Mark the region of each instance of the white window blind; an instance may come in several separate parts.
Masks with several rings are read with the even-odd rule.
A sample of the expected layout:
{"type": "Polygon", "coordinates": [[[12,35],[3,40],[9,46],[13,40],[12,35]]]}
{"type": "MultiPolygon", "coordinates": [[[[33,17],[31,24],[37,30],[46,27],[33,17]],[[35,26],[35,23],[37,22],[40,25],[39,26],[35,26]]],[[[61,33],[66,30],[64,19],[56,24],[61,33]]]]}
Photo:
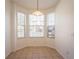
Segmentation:
{"type": "Polygon", "coordinates": [[[29,36],[32,37],[43,37],[44,35],[44,15],[41,16],[29,15],[29,36]]]}
{"type": "Polygon", "coordinates": [[[55,38],[55,13],[51,13],[47,15],[47,28],[48,32],[47,30],[47,36],[51,38],[55,38]]]}
{"type": "Polygon", "coordinates": [[[23,38],[24,36],[24,34],[25,30],[24,32],[25,26],[25,19],[26,15],[25,14],[21,12],[17,12],[17,37],[19,38],[23,38]]]}

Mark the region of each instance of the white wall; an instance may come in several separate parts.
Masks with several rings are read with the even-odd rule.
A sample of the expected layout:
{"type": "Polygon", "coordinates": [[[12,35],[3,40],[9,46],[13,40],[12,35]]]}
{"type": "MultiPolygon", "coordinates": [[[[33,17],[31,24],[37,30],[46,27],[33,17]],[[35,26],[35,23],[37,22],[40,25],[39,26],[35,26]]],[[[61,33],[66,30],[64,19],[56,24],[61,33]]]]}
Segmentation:
{"type": "Polygon", "coordinates": [[[66,59],[74,59],[74,37],[73,39],[74,35],[74,6],[73,2],[75,1],[71,0],[61,0],[57,7],[56,8],[56,37],[55,42],[56,48],[61,55],[66,59]]]}
{"type": "Polygon", "coordinates": [[[10,11],[11,13],[10,8],[10,1],[9,0],[5,0],[5,28],[6,26],[5,31],[5,56],[8,56],[10,54],[11,50],[11,43],[10,34],[11,36],[10,31],[11,31],[10,28],[10,24],[11,26],[10,22],[11,18],[10,20],[10,14],[11,16],[10,11]]]}
{"type": "MultiPolygon", "coordinates": [[[[11,36],[12,40],[12,44],[13,48],[12,46],[13,50],[14,51],[15,51],[22,48],[30,46],[46,46],[54,48],[54,39],[48,39],[47,36],[46,36],[43,38],[32,38],[28,37],[21,39],[17,39],[16,34],[16,12],[19,11],[25,13],[27,17],[28,12],[29,13],[33,11],[31,10],[29,10],[17,4],[13,3],[12,10],[12,22],[11,20],[12,24],[11,22],[12,26],[12,38],[11,36]],[[14,7],[13,8],[13,6],[14,6],[14,7]]],[[[46,34],[46,32],[44,33],[46,34]]],[[[47,12],[48,12],[48,11],[47,10],[47,12]]],[[[27,18],[27,20],[28,20],[28,19],[27,18]]]]}

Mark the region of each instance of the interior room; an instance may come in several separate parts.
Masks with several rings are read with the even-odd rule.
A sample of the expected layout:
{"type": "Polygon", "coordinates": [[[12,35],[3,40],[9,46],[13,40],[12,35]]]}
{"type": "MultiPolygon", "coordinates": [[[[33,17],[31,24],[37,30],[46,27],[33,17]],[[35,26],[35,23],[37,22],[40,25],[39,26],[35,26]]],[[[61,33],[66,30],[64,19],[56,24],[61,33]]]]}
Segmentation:
{"type": "Polygon", "coordinates": [[[6,25],[5,32],[5,59],[74,59],[74,0],[5,0],[5,27],[6,25]]]}

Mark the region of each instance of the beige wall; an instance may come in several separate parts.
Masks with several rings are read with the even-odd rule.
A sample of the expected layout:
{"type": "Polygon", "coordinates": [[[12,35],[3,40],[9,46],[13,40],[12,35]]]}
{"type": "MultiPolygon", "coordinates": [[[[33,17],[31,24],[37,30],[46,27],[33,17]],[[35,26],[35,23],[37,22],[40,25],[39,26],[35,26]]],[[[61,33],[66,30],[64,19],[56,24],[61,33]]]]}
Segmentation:
{"type": "Polygon", "coordinates": [[[74,11],[74,7],[73,9],[74,5],[73,2],[75,1],[71,0],[61,0],[57,7],[56,8],[56,37],[55,42],[56,48],[59,52],[59,54],[60,52],[62,56],[66,59],[74,59],[74,37],[73,39],[74,35],[74,13],[73,15],[74,11]]]}
{"type": "MultiPolygon", "coordinates": [[[[49,39],[45,36],[44,38],[31,38],[27,37],[22,39],[17,39],[16,36],[16,18],[15,14],[16,16],[16,11],[21,11],[25,13],[25,14],[29,14],[28,13],[33,11],[31,10],[29,10],[19,5],[17,5],[13,3],[11,3],[11,8],[12,6],[11,11],[12,11],[11,13],[11,17],[10,14],[10,5],[9,5],[10,3],[6,0],[6,57],[11,51],[15,51],[22,48],[30,46],[46,46],[54,48],[56,48],[59,53],[66,59],[73,59],[73,52],[74,54],[73,49],[74,51],[73,47],[74,49],[73,44],[74,46],[73,40],[74,42],[73,36],[74,32],[73,34],[73,21],[74,23],[73,18],[74,20],[73,15],[73,0],[61,0],[57,7],[56,8],[56,28],[55,26],[56,30],[56,37],[55,41],[54,39],[49,39]],[[11,39],[13,40],[10,40],[10,24],[11,26],[11,39]],[[11,25],[10,22],[10,16],[11,18],[11,25]]],[[[51,10],[47,10],[47,11],[44,12],[43,10],[44,14],[45,12],[49,12],[51,10]]],[[[51,9],[53,12],[55,12],[53,11],[55,10],[51,9]]],[[[46,35],[46,32],[45,33],[46,35]]]]}
{"type": "Polygon", "coordinates": [[[10,34],[11,36],[10,30],[11,32],[11,26],[10,28],[11,23],[10,25],[11,18],[10,14],[11,16],[10,12],[11,13],[10,5],[10,1],[9,0],[5,0],[5,28],[6,26],[5,31],[5,56],[8,56],[10,54],[11,50],[11,40],[10,36],[11,38],[10,34]]]}
{"type": "MultiPolygon", "coordinates": [[[[25,8],[19,5],[15,4],[13,4],[14,8],[12,7],[14,10],[12,12],[12,39],[13,51],[15,51],[22,48],[30,46],[48,46],[53,48],[54,46],[54,39],[48,39],[46,35],[45,36],[46,37],[40,38],[32,38],[28,37],[21,39],[17,39],[16,34],[16,16],[15,16],[17,11],[20,11],[26,14],[27,17],[27,14],[32,12],[32,10],[25,9],[25,8]]],[[[46,34],[46,32],[44,33],[46,34]]],[[[47,12],[48,12],[48,11],[47,10],[47,12]]],[[[27,20],[28,20],[28,19],[27,18],[27,20]]]]}

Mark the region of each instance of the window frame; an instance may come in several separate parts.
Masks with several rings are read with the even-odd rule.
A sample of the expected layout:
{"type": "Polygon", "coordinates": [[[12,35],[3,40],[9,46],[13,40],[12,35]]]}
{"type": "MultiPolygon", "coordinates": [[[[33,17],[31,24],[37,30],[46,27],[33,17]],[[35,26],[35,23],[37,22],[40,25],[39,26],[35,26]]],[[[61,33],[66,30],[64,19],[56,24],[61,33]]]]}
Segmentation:
{"type": "Polygon", "coordinates": [[[20,11],[16,11],[16,35],[17,39],[23,39],[27,36],[25,36],[26,30],[26,26],[25,28],[26,24],[26,14],[24,12],[20,11]],[[20,13],[24,14],[24,37],[18,37],[18,33],[17,35],[18,31],[18,28],[17,30],[18,26],[18,13],[20,13]]]}
{"type": "MultiPolygon", "coordinates": [[[[44,19],[44,25],[29,25],[28,23],[28,30],[29,28],[28,34],[29,38],[44,38],[45,36],[45,15],[43,15],[44,19]],[[30,27],[32,26],[42,26],[43,28],[43,32],[44,30],[43,35],[44,36],[38,37],[33,37],[29,35],[30,31],[30,27]]],[[[33,14],[28,14],[28,18],[29,20],[29,16],[33,14]]],[[[29,24],[29,21],[28,22],[29,24]]]]}
{"type": "Polygon", "coordinates": [[[56,20],[55,13],[53,12],[49,13],[46,15],[46,21],[47,33],[47,38],[51,38],[55,39],[55,30],[54,31],[54,36],[50,37],[49,36],[48,32],[49,33],[48,31],[48,27],[50,26],[54,26],[55,29],[55,24],[56,23],[55,20],[56,20]],[[47,16],[51,14],[54,14],[54,25],[49,25],[47,24],[48,20],[48,17],[50,16],[47,16]]]}

